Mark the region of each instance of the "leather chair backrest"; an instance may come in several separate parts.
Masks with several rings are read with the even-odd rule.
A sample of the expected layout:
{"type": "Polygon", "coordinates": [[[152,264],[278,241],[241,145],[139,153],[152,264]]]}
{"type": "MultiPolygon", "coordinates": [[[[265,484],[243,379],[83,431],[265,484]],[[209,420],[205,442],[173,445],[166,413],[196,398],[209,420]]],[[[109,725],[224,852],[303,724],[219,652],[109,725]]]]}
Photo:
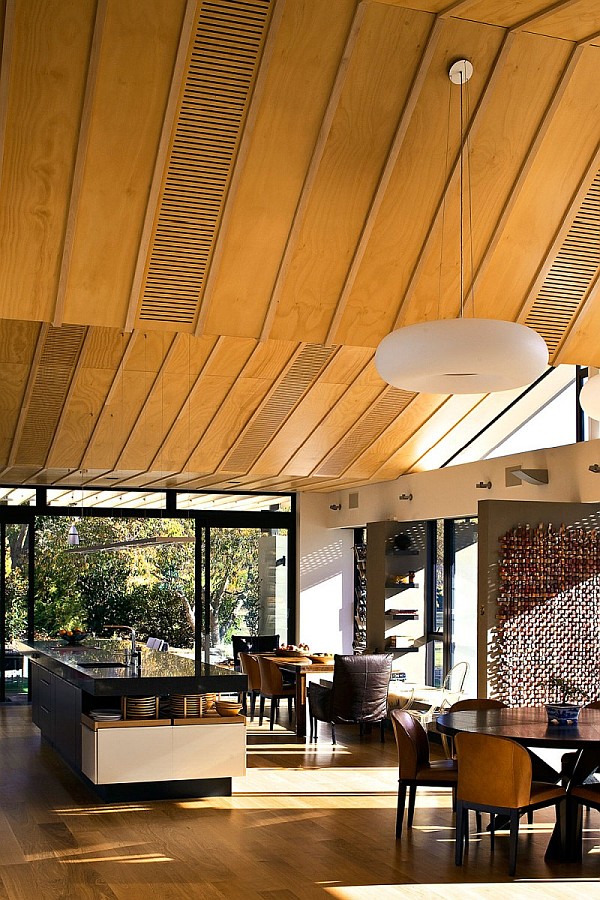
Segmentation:
{"type": "Polygon", "coordinates": [[[258,659],[260,674],[261,693],[270,696],[283,695],[283,681],[281,672],[278,666],[268,657],[259,656],[258,659]]]}
{"type": "Polygon", "coordinates": [[[527,805],[530,801],[532,776],[532,766],[530,757],[526,749],[510,739],[490,735],[461,732],[455,736],[458,766],[457,798],[464,801],[497,807],[516,808],[527,805]]]}
{"type": "Polygon", "coordinates": [[[257,658],[247,653],[240,652],[239,659],[242,673],[246,674],[248,679],[248,691],[258,691],[261,687],[261,680],[259,663],[257,658]]]}
{"type": "Polygon", "coordinates": [[[416,778],[418,769],[429,764],[429,743],[425,729],[417,719],[404,710],[394,709],[390,714],[398,751],[399,777],[407,779],[416,778]]]}
{"type": "Polygon", "coordinates": [[[234,662],[234,667],[239,667],[239,656],[240,652],[248,653],[252,651],[252,641],[253,639],[251,635],[232,635],[232,646],[234,662]]]}
{"type": "Polygon", "coordinates": [[[387,716],[387,695],[391,673],[392,657],[384,654],[340,655],[336,654],[334,658],[332,713],[335,721],[344,722],[379,722],[387,716]]]}
{"type": "Polygon", "coordinates": [[[465,699],[457,701],[444,711],[448,713],[469,710],[482,710],[500,708],[506,708],[507,704],[498,700],[490,698],[465,698],[465,699]]]}

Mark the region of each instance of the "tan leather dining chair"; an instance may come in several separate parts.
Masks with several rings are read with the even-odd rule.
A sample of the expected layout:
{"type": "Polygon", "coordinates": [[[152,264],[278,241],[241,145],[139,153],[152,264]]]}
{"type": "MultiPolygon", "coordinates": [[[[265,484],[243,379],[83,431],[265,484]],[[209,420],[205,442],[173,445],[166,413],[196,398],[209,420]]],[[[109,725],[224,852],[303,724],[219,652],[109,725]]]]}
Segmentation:
{"type": "Polygon", "coordinates": [[[399,776],[396,824],[396,837],[401,839],[406,799],[406,789],[409,788],[408,828],[412,827],[417,787],[422,786],[455,788],[457,781],[457,763],[453,760],[430,761],[429,744],[426,731],[417,719],[404,710],[393,709],[390,714],[398,751],[399,776]]]}
{"type": "Polygon", "coordinates": [[[278,665],[268,657],[258,656],[260,675],[260,692],[259,725],[263,723],[265,700],[267,696],[270,700],[270,730],[273,730],[275,717],[278,709],[278,701],[282,698],[287,698],[290,720],[292,715],[292,706],[295,693],[295,685],[284,683],[281,671],[278,665]]]}
{"type": "Polygon", "coordinates": [[[242,702],[245,716],[247,713],[247,696],[250,695],[250,720],[254,721],[256,699],[260,694],[261,683],[260,670],[258,659],[250,654],[241,651],[238,655],[240,664],[241,672],[247,676],[248,683],[247,690],[243,692],[242,702]]]}
{"type": "Polygon", "coordinates": [[[524,813],[555,804],[559,818],[561,801],[566,797],[566,790],[561,787],[532,781],[532,763],[526,749],[510,739],[488,735],[462,732],[455,736],[458,767],[458,778],[456,794],[456,842],[455,859],[456,865],[462,865],[464,848],[468,843],[468,810],[490,813],[491,848],[494,849],[495,825],[495,815],[509,817],[510,827],[509,860],[509,875],[515,875],[518,839],[519,819],[524,813]]]}

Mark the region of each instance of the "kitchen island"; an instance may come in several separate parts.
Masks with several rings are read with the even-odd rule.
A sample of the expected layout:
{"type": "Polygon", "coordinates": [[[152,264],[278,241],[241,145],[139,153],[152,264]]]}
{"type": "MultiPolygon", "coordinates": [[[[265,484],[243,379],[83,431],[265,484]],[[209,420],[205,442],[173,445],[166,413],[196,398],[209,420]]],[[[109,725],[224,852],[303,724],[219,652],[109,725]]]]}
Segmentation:
{"type": "Polygon", "coordinates": [[[119,801],[231,795],[231,777],[245,774],[245,720],[243,716],[222,717],[212,714],[197,718],[172,718],[165,704],[171,694],[238,693],[246,688],[246,676],[219,666],[200,664],[197,671],[194,660],[171,653],[143,649],[141,666],[137,672],[125,664],[123,646],[113,641],[88,642],[68,646],[60,641],[36,641],[20,644],[19,650],[29,657],[31,669],[32,720],[40,729],[43,737],[103,799],[119,801]],[[126,699],[141,697],[157,697],[156,718],[98,722],[89,713],[99,708],[118,711],[125,707],[126,699]]]}

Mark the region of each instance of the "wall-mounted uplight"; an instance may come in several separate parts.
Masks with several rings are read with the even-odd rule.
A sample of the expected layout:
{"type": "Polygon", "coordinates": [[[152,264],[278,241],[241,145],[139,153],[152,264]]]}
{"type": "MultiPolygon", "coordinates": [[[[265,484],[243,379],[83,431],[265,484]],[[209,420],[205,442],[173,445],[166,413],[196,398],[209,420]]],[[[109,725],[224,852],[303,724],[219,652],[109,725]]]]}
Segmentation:
{"type": "Polygon", "coordinates": [[[476,488],[479,489],[485,489],[490,490],[492,487],[492,482],[490,481],[485,482],[481,481],[476,484],[476,488]]]}
{"type": "Polygon", "coordinates": [[[340,504],[331,504],[329,508],[334,511],[338,511],[341,510],[342,506],[341,502],[340,504]]]}
{"type": "Polygon", "coordinates": [[[589,466],[589,471],[596,474],[600,473],[600,465],[598,464],[593,464],[589,466]]]}
{"type": "Polygon", "coordinates": [[[525,483],[537,486],[549,484],[548,469],[525,469],[520,466],[512,468],[505,469],[505,483],[507,487],[511,487],[521,485],[525,483]]]}
{"type": "Polygon", "coordinates": [[[402,501],[412,501],[413,499],[413,494],[411,493],[404,493],[400,495],[399,495],[398,499],[402,501]]]}

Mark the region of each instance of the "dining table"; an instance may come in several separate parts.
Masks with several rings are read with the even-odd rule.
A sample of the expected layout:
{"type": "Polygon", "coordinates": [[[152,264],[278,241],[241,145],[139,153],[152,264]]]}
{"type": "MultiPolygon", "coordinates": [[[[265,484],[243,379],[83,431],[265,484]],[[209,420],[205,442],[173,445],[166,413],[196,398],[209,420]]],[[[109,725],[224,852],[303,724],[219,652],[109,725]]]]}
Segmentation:
{"type": "Polygon", "coordinates": [[[306,738],[307,688],[306,690],[307,676],[334,672],[334,663],[319,663],[311,661],[308,657],[288,656],[279,656],[269,652],[262,654],[251,654],[255,656],[266,655],[283,670],[295,674],[295,699],[296,721],[296,735],[300,738],[306,738]]]}
{"type": "MultiPolygon", "coordinates": [[[[541,707],[500,708],[480,710],[467,710],[443,714],[437,718],[437,729],[440,733],[453,736],[460,732],[477,733],[509,738],[530,749],[554,749],[572,752],[574,764],[562,778],[568,794],[566,814],[563,830],[555,827],[546,852],[547,860],[578,861],[582,854],[582,831],[581,806],[569,798],[569,792],[572,787],[585,781],[600,764],[600,709],[582,708],[577,726],[558,726],[549,724],[545,707],[541,707]]],[[[555,770],[556,782],[561,779],[561,771],[555,770]]]]}

